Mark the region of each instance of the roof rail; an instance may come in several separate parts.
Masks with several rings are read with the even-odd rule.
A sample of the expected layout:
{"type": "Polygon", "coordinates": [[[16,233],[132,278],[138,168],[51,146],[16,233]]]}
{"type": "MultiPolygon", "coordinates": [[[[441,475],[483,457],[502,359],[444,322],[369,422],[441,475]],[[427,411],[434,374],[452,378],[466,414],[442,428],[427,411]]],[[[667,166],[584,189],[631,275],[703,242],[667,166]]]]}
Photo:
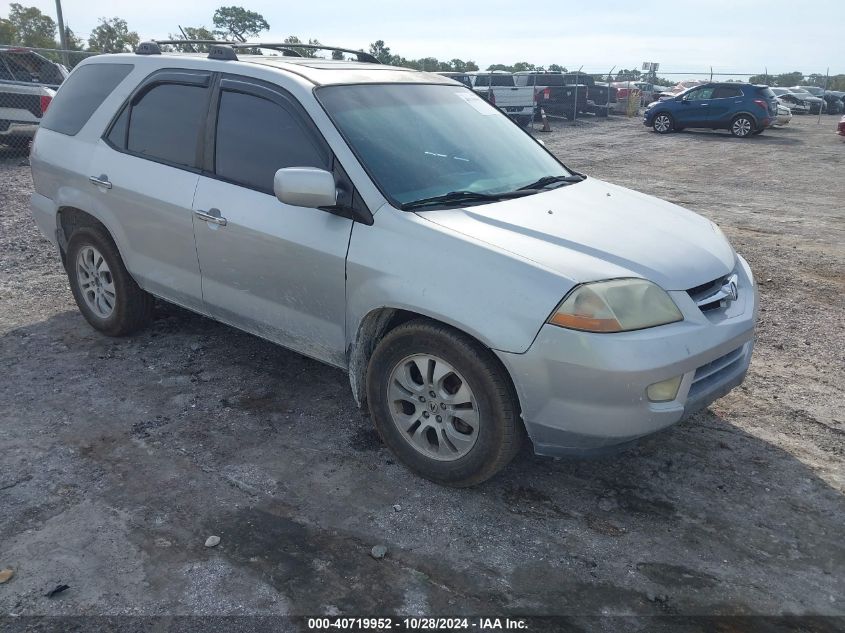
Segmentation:
{"type": "Polygon", "coordinates": [[[135,53],[139,55],[161,55],[161,50],[158,44],[154,41],[146,41],[140,43],[135,50],[135,53]]]}
{"type": "MultiPolygon", "coordinates": [[[[184,45],[204,45],[210,47],[210,51],[220,46],[227,47],[233,50],[247,48],[265,48],[280,51],[286,56],[299,57],[304,57],[297,49],[338,51],[356,56],[358,62],[381,64],[379,60],[371,54],[363,51],[345,48],[323,45],[305,44],[285,42],[236,42],[221,40],[204,40],[182,39],[180,40],[156,40],[152,42],[146,42],[138,47],[136,52],[140,54],[153,54],[155,53],[139,52],[144,44],[153,44],[157,46],[177,44],[184,45]]],[[[218,52],[214,58],[222,60],[218,52]]],[[[226,57],[226,59],[237,59],[236,54],[234,58],[226,57]]]]}

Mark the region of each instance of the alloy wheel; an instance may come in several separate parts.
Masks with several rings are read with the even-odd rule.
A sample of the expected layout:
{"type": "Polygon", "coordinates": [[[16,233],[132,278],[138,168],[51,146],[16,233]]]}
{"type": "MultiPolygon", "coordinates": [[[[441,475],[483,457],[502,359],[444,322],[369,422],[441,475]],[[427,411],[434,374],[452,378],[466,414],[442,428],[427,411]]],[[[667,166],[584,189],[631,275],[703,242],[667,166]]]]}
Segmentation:
{"type": "Polygon", "coordinates": [[[112,315],[116,302],[116,292],[112,273],[102,254],[93,246],[88,245],[81,248],[77,256],[76,269],[79,288],[86,304],[96,316],[105,319],[112,315]]]}
{"type": "Polygon", "coordinates": [[[750,134],[752,130],[752,126],[751,122],[748,118],[744,117],[739,117],[733,122],[732,127],[732,132],[735,136],[740,137],[744,137],[750,134]]]}
{"type": "Polygon", "coordinates": [[[476,443],[480,419],[475,397],[469,384],[455,368],[439,357],[428,354],[415,354],[400,361],[394,368],[389,376],[388,403],[393,423],[412,447],[427,457],[443,461],[454,461],[466,455],[476,443]]]}
{"type": "Polygon", "coordinates": [[[666,114],[661,114],[656,117],[654,121],[654,128],[657,132],[662,133],[668,132],[671,127],[671,119],[666,114]]]}

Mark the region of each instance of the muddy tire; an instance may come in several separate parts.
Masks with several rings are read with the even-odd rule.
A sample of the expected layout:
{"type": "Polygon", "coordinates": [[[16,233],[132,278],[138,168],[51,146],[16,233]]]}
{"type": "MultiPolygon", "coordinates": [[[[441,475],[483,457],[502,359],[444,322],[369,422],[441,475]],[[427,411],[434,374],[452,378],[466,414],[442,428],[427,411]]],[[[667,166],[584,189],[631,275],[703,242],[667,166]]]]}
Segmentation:
{"type": "Polygon", "coordinates": [[[70,286],[79,310],[92,327],[109,336],[122,336],[127,335],[143,327],[151,320],[154,307],[154,298],[138,286],[126,269],[112,239],[105,230],[92,227],[83,227],[73,232],[68,242],[66,265],[70,286]]]}
{"type": "Polygon", "coordinates": [[[507,465],[519,450],[524,432],[519,416],[517,399],[504,368],[493,354],[471,338],[449,327],[421,319],[406,323],[389,332],[378,344],[368,366],[367,393],[369,408],[376,428],[383,441],[406,466],[418,474],[437,483],[459,487],[476,485],[490,478],[507,465]]]}

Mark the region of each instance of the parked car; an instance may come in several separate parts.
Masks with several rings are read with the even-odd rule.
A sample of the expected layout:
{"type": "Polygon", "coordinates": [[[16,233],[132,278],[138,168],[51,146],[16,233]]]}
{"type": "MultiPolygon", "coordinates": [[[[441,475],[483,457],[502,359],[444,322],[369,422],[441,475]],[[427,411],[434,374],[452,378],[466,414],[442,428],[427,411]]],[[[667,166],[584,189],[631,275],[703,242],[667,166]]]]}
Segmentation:
{"type": "Polygon", "coordinates": [[[29,83],[34,83],[54,88],[61,84],[68,75],[67,69],[62,65],[51,61],[36,52],[29,49],[17,47],[0,47],[0,80],[29,83]]]}
{"type": "Polygon", "coordinates": [[[348,371],[354,397],[367,408],[383,441],[411,470],[440,483],[472,486],[492,476],[516,454],[526,433],[540,455],[601,453],[674,424],[740,385],[751,359],[758,301],[753,273],[714,223],[679,206],[574,172],[474,92],[438,75],[348,61],[235,54],[239,46],[210,45],[209,57],[164,53],[156,43],[141,43],[138,54],[100,55],[81,62],[59,90],[35,138],[31,158],[34,187],[30,205],[38,227],[59,251],[79,310],[92,327],[109,336],[129,335],[151,320],[156,296],[348,371]]]}
{"type": "Polygon", "coordinates": [[[824,99],[816,96],[804,89],[799,87],[792,87],[787,89],[792,93],[796,95],[805,102],[807,103],[810,109],[810,114],[817,114],[825,112],[826,108],[826,103],[824,99]]]}
{"type": "Polygon", "coordinates": [[[625,82],[637,87],[641,93],[641,105],[645,106],[654,101],[659,100],[660,96],[671,93],[672,88],[657,85],[647,81],[634,81],[632,82],[625,82]]]}
{"type": "Polygon", "coordinates": [[[839,114],[845,111],[845,102],[843,102],[843,97],[845,97],[845,93],[834,91],[825,91],[821,98],[825,99],[826,105],[826,112],[829,114],[839,114]]]}
{"type": "Polygon", "coordinates": [[[502,71],[483,72],[479,71],[467,73],[475,92],[500,109],[522,126],[528,125],[533,119],[535,106],[533,90],[516,85],[513,74],[502,71]]]}
{"type": "Polygon", "coordinates": [[[782,127],[783,126],[788,125],[791,120],[792,116],[790,109],[783,105],[779,103],[777,105],[777,114],[774,126],[782,127]]]}
{"type": "Polygon", "coordinates": [[[635,86],[632,82],[614,82],[613,85],[617,91],[617,101],[612,111],[619,113],[627,114],[629,111],[633,113],[637,113],[642,102],[642,96],[639,88],[635,86]]]}
{"type": "Polygon", "coordinates": [[[768,127],[774,124],[777,114],[777,102],[774,93],[766,86],[732,82],[728,83],[709,83],[696,86],[672,98],[652,103],[645,112],[643,123],[660,134],[692,128],[728,129],[734,136],[742,138],[761,133],[768,127]]]}
{"type": "Polygon", "coordinates": [[[9,145],[23,145],[29,142],[34,135],[43,116],[55,94],[54,86],[64,80],[66,73],[62,67],[27,49],[11,48],[2,48],[0,52],[0,142],[9,145]]]}
{"type": "Polygon", "coordinates": [[[455,72],[441,72],[437,74],[439,74],[459,82],[468,87],[472,88],[473,86],[471,77],[467,73],[455,72]]]}
{"type": "Polygon", "coordinates": [[[779,104],[789,108],[793,114],[808,114],[810,111],[810,104],[798,95],[791,92],[789,89],[776,87],[772,87],[771,90],[776,97],[779,104]]]}
{"type": "Polygon", "coordinates": [[[837,127],[837,133],[842,136],[845,137],[845,116],[843,116],[840,120],[837,127]]]}
{"type": "Polygon", "coordinates": [[[535,100],[547,113],[572,119],[579,113],[587,112],[588,106],[588,85],[579,84],[568,84],[563,73],[527,71],[514,73],[514,80],[518,86],[529,87],[533,92],[535,100]]]}

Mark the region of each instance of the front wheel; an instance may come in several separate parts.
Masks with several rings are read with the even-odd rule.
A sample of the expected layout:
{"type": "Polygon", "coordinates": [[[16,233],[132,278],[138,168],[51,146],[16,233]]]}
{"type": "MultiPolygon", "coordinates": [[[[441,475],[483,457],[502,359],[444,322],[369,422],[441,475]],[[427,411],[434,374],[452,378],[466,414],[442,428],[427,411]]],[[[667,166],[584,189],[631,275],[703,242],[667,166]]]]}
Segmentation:
{"type": "Polygon", "coordinates": [[[653,127],[654,131],[661,134],[665,134],[671,132],[674,126],[674,122],[672,116],[667,113],[658,113],[653,120],[653,127]]]}
{"type": "Polygon", "coordinates": [[[736,137],[741,138],[747,137],[753,133],[755,126],[754,122],[748,115],[739,115],[732,121],[730,129],[731,134],[736,137]]]}
{"type": "Polygon", "coordinates": [[[461,487],[476,485],[490,478],[507,465],[519,449],[523,431],[518,415],[517,400],[505,371],[492,353],[465,335],[451,328],[421,319],[406,323],[389,332],[376,348],[369,364],[367,378],[368,405],[376,428],[383,441],[404,464],[418,474],[437,483],[461,487]]]}

